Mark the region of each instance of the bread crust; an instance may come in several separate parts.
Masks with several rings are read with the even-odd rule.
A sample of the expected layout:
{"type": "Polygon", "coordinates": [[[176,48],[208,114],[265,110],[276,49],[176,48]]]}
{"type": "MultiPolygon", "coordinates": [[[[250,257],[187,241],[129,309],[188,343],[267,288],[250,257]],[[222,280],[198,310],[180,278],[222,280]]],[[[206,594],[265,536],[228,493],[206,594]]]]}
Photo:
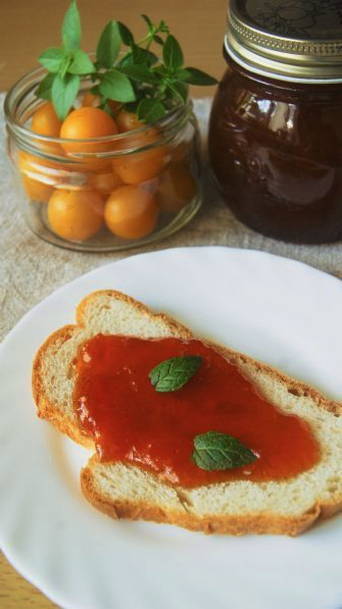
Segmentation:
{"type": "Polygon", "coordinates": [[[45,355],[50,346],[56,343],[60,344],[70,339],[76,328],[76,325],[66,325],[50,335],[42,345],[37,352],[33,363],[32,378],[32,391],[37,410],[37,414],[40,418],[45,419],[52,423],[59,431],[67,435],[77,443],[88,448],[94,448],[94,442],[78,426],[76,420],[74,421],[61,417],[54,404],[48,398],[44,390],[43,384],[44,364],[45,355]]]}
{"type": "MultiPolygon", "coordinates": [[[[293,536],[301,533],[318,520],[330,517],[342,509],[342,496],[334,499],[316,502],[305,512],[297,516],[286,516],[269,511],[265,512],[236,515],[212,515],[200,517],[192,512],[181,510],[164,509],[156,503],[140,500],[136,502],[128,500],[106,498],[96,488],[94,469],[99,460],[95,454],[81,472],[81,488],[88,501],[101,511],[116,519],[125,518],[133,520],[146,520],[174,524],[195,531],[238,535],[249,534],[283,534],[293,536]]],[[[104,297],[125,303],[134,308],[137,314],[161,322],[171,335],[188,340],[195,337],[190,330],[164,313],[153,313],[147,306],[120,292],[113,290],[101,290],[92,293],[82,300],[76,309],[76,325],[67,325],[50,335],[37,352],[33,365],[32,385],[38,416],[50,421],[63,433],[67,434],[70,438],[86,447],[94,448],[94,442],[79,427],[76,419],[66,419],[48,398],[44,390],[44,359],[48,350],[56,345],[56,349],[87,324],[87,310],[95,298],[104,297]]],[[[284,386],[289,393],[299,397],[308,397],[318,406],[336,416],[342,413],[342,404],[328,399],[308,384],[290,378],[275,368],[228,348],[203,339],[231,362],[239,366],[243,364],[261,374],[267,373],[278,383],[284,386]]],[[[149,474],[162,487],[165,483],[160,481],[155,475],[149,474]]],[[[177,491],[182,492],[181,486],[177,491]]]]}
{"type": "Polygon", "coordinates": [[[201,532],[207,534],[227,534],[238,536],[249,534],[267,534],[296,536],[308,529],[316,522],[331,517],[342,509],[342,500],[338,503],[328,502],[324,504],[317,502],[304,513],[295,517],[290,517],[270,512],[254,513],[238,515],[228,515],[199,517],[192,512],[162,509],[158,504],[140,500],[136,502],[118,499],[114,501],[108,499],[98,492],[94,478],[94,466],[98,460],[95,454],[89,461],[86,467],[82,468],[80,479],[82,492],[88,501],[98,510],[115,519],[125,519],[150,521],[175,525],[193,531],[201,532]]]}
{"type": "MultiPolygon", "coordinates": [[[[76,309],[76,324],[72,325],[66,325],[49,335],[37,352],[33,363],[32,376],[32,391],[37,410],[37,415],[41,418],[47,420],[51,423],[61,432],[67,435],[74,441],[87,448],[94,448],[94,441],[83,431],[79,427],[75,417],[74,420],[67,419],[58,412],[54,403],[49,400],[44,389],[44,362],[47,351],[55,344],[59,346],[70,339],[77,329],[85,327],[86,313],[87,308],[93,299],[99,296],[105,296],[133,306],[137,313],[149,317],[153,316],[154,319],[159,320],[167,327],[171,335],[175,335],[180,338],[189,339],[193,337],[192,333],[185,326],[163,313],[153,314],[149,308],[142,303],[116,290],[99,290],[93,292],[84,298],[79,304],[76,309]]],[[[73,374],[72,367],[69,373],[73,374]]]]}

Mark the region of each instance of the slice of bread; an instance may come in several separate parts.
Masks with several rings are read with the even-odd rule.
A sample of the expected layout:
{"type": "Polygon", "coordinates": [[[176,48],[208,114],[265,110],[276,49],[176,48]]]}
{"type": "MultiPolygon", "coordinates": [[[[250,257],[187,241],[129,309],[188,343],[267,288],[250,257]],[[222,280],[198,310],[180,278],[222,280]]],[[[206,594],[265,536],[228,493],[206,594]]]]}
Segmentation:
{"type": "MultiPolygon", "coordinates": [[[[327,399],[312,388],[283,374],[267,365],[222,346],[214,345],[216,349],[230,361],[238,365],[245,376],[249,378],[263,395],[286,413],[296,414],[308,422],[320,446],[321,458],[315,466],[293,478],[280,481],[256,482],[245,480],[213,484],[191,489],[168,485],[155,476],[138,467],[121,463],[102,463],[95,454],[81,473],[81,487],[86,498],[99,509],[115,518],[141,519],[174,524],[193,530],[241,535],[248,533],[269,533],[295,535],[306,529],[320,518],[328,517],[342,508],[342,482],[341,477],[342,449],[342,404],[327,399]]],[[[33,367],[33,392],[39,416],[52,422],[58,429],[85,446],[93,447],[93,442],[80,428],[74,413],[72,397],[75,377],[74,361],[79,345],[97,333],[131,335],[146,338],[176,337],[184,339],[194,338],[190,330],[164,314],[155,314],[142,304],[119,292],[107,290],[92,293],[81,302],[77,309],[76,324],[60,328],[46,340],[37,353],[33,367]]]]}

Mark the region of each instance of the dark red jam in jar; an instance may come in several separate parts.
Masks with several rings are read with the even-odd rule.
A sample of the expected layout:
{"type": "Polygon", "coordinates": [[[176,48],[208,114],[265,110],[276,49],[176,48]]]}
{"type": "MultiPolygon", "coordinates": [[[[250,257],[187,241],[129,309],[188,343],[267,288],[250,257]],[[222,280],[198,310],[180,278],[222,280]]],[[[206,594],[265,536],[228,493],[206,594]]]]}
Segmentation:
{"type": "Polygon", "coordinates": [[[218,88],[211,114],[209,134],[209,152],[211,165],[224,199],[239,220],[260,233],[274,238],[296,243],[316,243],[333,242],[342,239],[342,1],[332,0],[273,0],[230,0],[227,31],[224,50],[228,68],[218,88]]]}

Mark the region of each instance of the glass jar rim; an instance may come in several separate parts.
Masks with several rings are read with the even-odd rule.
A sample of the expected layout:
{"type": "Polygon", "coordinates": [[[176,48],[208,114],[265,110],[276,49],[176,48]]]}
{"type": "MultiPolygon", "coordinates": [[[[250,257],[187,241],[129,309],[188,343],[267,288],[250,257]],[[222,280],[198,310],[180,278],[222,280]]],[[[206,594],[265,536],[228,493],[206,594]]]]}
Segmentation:
{"type": "MultiPolygon", "coordinates": [[[[36,68],[28,72],[17,81],[13,85],[6,95],[4,103],[4,110],[7,127],[13,136],[31,149],[35,149],[38,154],[47,153],[44,149],[36,144],[57,144],[61,145],[70,143],[83,145],[96,143],[103,144],[126,142],[131,139],[134,145],[101,152],[88,152],[78,151],[72,154],[79,159],[91,157],[106,158],[141,151],[159,146],[171,141],[192,116],[192,103],[190,99],[172,108],[162,119],[122,133],[94,138],[81,138],[77,139],[54,137],[36,133],[19,122],[16,116],[16,112],[18,108],[18,96],[20,101],[37,87],[47,71],[43,68],[36,68]],[[151,142],[142,146],[134,144],[134,138],[149,132],[152,128],[156,128],[161,136],[151,142]]],[[[49,153],[49,158],[59,158],[59,156],[49,153]]]]}

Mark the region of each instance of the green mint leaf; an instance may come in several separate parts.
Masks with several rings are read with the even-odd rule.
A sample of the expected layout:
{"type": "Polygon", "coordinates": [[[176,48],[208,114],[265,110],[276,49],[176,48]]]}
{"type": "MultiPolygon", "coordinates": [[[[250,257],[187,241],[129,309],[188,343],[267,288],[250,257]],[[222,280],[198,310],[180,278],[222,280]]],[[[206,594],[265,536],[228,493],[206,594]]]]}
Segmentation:
{"type": "Polygon", "coordinates": [[[127,65],[122,67],[122,71],[131,79],[142,83],[157,84],[159,80],[158,76],[153,72],[152,72],[148,66],[141,64],[133,65],[127,65]]]}
{"type": "Polygon", "coordinates": [[[168,84],[168,90],[170,90],[174,97],[179,101],[183,103],[187,100],[188,96],[188,85],[182,82],[174,82],[168,84]]]}
{"type": "Polygon", "coordinates": [[[153,53],[146,49],[140,47],[136,45],[135,44],[132,48],[132,58],[135,64],[145,64],[150,67],[158,62],[158,57],[153,53]]]}
{"type": "Polygon", "coordinates": [[[72,0],[71,4],[65,14],[62,26],[62,40],[64,45],[67,50],[73,50],[79,48],[80,44],[81,36],[81,28],[80,17],[76,1],[72,0]]]}
{"type": "Polygon", "coordinates": [[[78,75],[68,74],[63,78],[58,73],[53,80],[52,89],[52,101],[58,117],[62,120],[64,120],[76,97],[80,86],[80,79],[78,75]]]}
{"type": "Polygon", "coordinates": [[[65,76],[68,71],[70,66],[72,62],[72,56],[70,52],[65,54],[60,67],[59,72],[58,72],[62,79],[64,79],[65,76]]]}
{"type": "Polygon", "coordinates": [[[132,52],[128,52],[128,53],[124,55],[116,65],[116,67],[120,69],[124,67],[132,65],[135,63],[132,52]]]}
{"type": "Polygon", "coordinates": [[[38,60],[48,71],[52,73],[56,73],[59,71],[60,67],[66,53],[60,48],[55,48],[51,47],[46,50],[39,56],[38,60]]]}
{"type": "Polygon", "coordinates": [[[135,93],[128,77],[117,69],[112,69],[104,74],[99,85],[99,92],[106,98],[125,103],[130,102],[135,100],[135,93]]]}
{"type": "Polygon", "coordinates": [[[37,89],[36,93],[37,97],[50,101],[51,99],[51,92],[52,86],[55,76],[53,73],[48,73],[43,79],[40,83],[37,89]]]}
{"type": "Polygon", "coordinates": [[[179,44],[175,37],[169,33],[163,46],[163,59],[165,64],[168,69],[173,71],[176,70],[182,66],[184,61],[183,53],[179,44]]]}
{"type": "Polygon", "coordinates": [[[167,24],[166,24],[164,20],[161,20],[157,30],[163,33],[169,33],[169,28],[167,24]]]}
{"type": "Polygon", "coordinates": [[[90,74],[95,72],[95,67],[89,57],[87,53],[86,53],[80,49],[76,49],[73,53],[72,58],[67,71],[72,74],[85,75],[90,74]]]}
{"type": "Polygon", "coordinates": [[[196,68],[191,67],[187,67],[187,68],[177,71],[177,77],[191,85],[208,86],[217,84],[217,79],[213,78],[208,74],[196,68]]]}
{"type": "Polygon", "coordinates": [[[120,61],[117,65],[121,68],[122,67],[130,66],[138,64],[144,64],[150,68],[158,62],[158,57],[153,53],[134,44],[132,47],[132,51],[127,53],[120,61]]]}
{"type": "Polygon", "coordinates": [[[111,20],[105,27],[100,37],[96,51],[96,58],[98,63],[101,67],[110,68],[112,67],[119,53],[121,44],[121,36],[118,22],[111,20]]]}
{"type": "Polygon", "coordinates": [[[225,470],[243,466],[251,463],[257,459],[256,455],[236,438],[227,434],[215,431],[210,431],[194,437],[194,450],[192,456],[193,461],[199,468],[209,471],[225,470]]]}
{"type": "Polygon", "coordinates": [[[198,370],[202,363],[202,357],[195,355],[185,355],[187,356],[174,357],[163,361],[151,370],[149,377],[153,386],[157,392],[169,392],[177,390],[184,386],[195,374],[198,370]]]}
{"type": "Polygon", "coordinates": [[[133,35],[126,25],[125,25],[121,22],[117,22],[118,24],[120,34],[122,42],[127,46],[132,46],[134,43],[134,39],[133,35]]]}
{"type": "Polygon", "coordinates": [[[137,110],[138,118],[149,124],[154,123],[161,119],[166,113],[166,109],[162,102],[155,100],[146,98],[141,100],[138,106],[137,110]]]}
{"type": "Polygon", "coordinates": [[[147,15],[143,14],[141,16],[142,18],[146,23],[150,32],[152,32],[154,28],[153,29],[153,24],[151,20],[147,15]]]}
{"type": "Polygon", "coordinates": [[[160,45],[162,46],[164,45],[164,41],[160,36],[156,34],[155,36],[154,34],[154,41],[160,45]]]}

